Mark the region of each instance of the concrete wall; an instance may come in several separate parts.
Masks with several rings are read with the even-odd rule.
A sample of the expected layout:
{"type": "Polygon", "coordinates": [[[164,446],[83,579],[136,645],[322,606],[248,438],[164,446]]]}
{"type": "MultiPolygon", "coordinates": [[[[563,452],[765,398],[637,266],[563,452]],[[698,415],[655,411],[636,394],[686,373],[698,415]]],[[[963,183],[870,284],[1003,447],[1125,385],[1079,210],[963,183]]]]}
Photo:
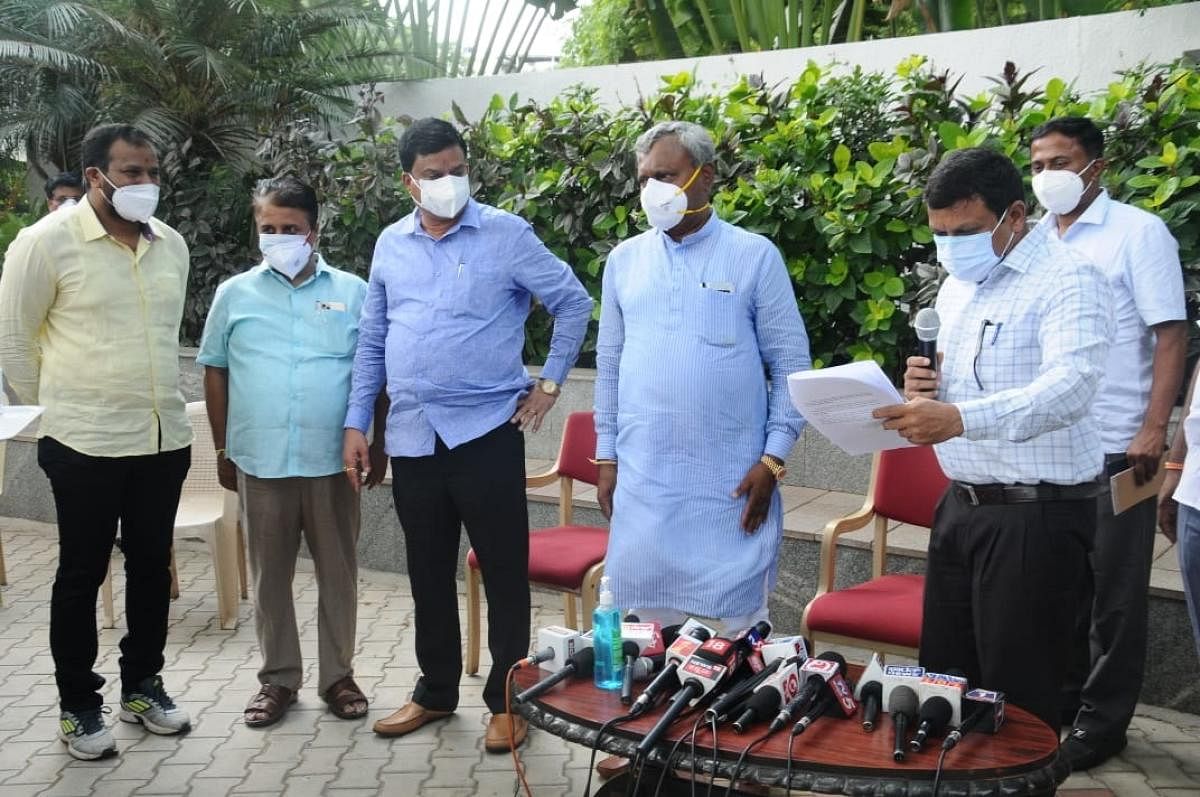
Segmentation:
{"type": "Polygon", "coordinates": [[[811,60],[821,64],[838,62],[870,70],[891,71],[901,60],[915,53],[927,56],[939,67],[964,76],[960,90],[973,94],[993,87],[985,77],[1000,74],[1005,62],[1011,60],[1024,72],[1040,67],[1039,78],[1043,81],[1055,76],[1074,81],[1081,90],[1104,88],[1118,71],[1145,61],[1169,61],[1179,57],[1185,50],[1200,47],[1200,2],[1181,5],[984,29],[809,48],[473,78],[414,81],[383,85],[385,114],[417,117],[446,115],[455,101],[471,120],[479,118],[494,94],[546,101],[576,83],[599,87],[601,100],[610,104],[634,103],[639,95],[655,92],[661,75],[693,70],[701,83],[727,86],[744,74],[761,74],[769,84],[792,79],[811,60]]]}

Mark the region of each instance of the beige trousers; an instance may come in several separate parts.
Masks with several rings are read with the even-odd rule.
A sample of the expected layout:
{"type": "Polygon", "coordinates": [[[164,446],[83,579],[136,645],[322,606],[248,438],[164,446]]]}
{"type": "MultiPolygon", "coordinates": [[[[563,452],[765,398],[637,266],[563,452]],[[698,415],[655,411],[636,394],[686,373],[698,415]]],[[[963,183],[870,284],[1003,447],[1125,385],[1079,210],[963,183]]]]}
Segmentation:
{"type": "Polygon", "coordinates": [[[360,499],[341,472],[329,476],[262,479],[239,472],[238,479],[254,594],[256,632],[263,659],[258,681],[297,690],[302,684],[302,661],[292,589],[296,561],[302,534],[314,562],[318,592],[318,690],[320,695],[341,678],[353,675],[352,659],[356,641],[357,592],[356,546],[360,525],[360,499]]]}

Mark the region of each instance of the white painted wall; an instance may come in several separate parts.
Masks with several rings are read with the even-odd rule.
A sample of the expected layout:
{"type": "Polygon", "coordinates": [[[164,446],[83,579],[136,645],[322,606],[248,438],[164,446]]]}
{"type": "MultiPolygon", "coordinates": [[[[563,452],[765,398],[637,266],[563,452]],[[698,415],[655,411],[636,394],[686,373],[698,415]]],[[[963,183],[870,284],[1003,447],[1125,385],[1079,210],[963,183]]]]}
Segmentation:
{"type": "Polygon", "coordinates": [[[547,101],[572,85],[582,83],[599,87],[602,101],[613,104],[634,102],[640,92],[654,93],[660,76],[694,69],[700,83],[725,87],[745,73],[761,73],[769,84],[793,78],[810,59],[822,64],[834,61],[889,72],[902,59],[915,53],[927,55],[936,66],[964,76],[960,89],[971,94],[992,86],[985,76],[1000,74],[1005,61],[1012,60],[1023,72],[1041,66],[1038,78],[1073,78],[1081,90],[1099,89],[1112,82],[1114,73],[1143,61],[1172,61],[1187,50],[1200,48],[1200,1],[1182,5],[993,28],[820,47],[485,77],[415,81],[383,85],[385,115],[440,116],[449,113],[451,100],[457,102],[471,120],[479,118],[494,94],[547,101]]]}

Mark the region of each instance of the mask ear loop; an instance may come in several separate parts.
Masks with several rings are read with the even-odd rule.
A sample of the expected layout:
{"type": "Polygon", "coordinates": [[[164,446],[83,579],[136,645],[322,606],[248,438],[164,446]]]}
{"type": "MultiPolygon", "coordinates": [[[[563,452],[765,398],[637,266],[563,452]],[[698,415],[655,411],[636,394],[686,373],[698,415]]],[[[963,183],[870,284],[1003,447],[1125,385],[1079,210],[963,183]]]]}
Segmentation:
{"type": "MultiPolygon", "coordinates": [[[[1009,248],[1015,235],[1015,228],[1010,232],[1010,236],[1003,249],[1000,259],[1001,263],[1005,259],[1010,252],[1009,248]]],[[[1008,214],[1012,206],[1010,205],[1002,214],[997,223],[991,232],[993,235],[1003,222],[1004,219],[1008,214]]]]}
{"type": "MultiPolygon", "coordinates": [[[[697,166],[694,172],[685,184],[681,187],[677,187],[677,192],[680,194],[686,193],[686,189],[690,187],[697,177],[702,166],[697,166]]],[[[681,215],[688,215],[702,212],[710,208],[712,202],[707,202],[704,206],[694,209],[685,209],[681,215]]]]}
{"type": "MultiPolygon", "coordinates": [[[[1097,177],[1093,177],[1085,186],[1081,194],[1081,196],[1086,194],[1087,192],[1096,181],[1097,177]]],[[[1075,174],[1080,175],[1088,170],[1099,158],[1093,158],[1085,167],[1075,174]]]]}

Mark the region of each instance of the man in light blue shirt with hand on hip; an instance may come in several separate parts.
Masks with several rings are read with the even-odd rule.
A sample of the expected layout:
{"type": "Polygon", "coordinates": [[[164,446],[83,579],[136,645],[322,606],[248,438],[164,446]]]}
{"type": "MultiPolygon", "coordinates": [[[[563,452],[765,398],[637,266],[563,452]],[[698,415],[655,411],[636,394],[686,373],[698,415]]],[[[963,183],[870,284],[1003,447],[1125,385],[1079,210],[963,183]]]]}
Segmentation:
{"type": "MultiPolygon", "coordinates": [[[[365,717],[368,702],[354,680],[352,664],[356,626],[356,549],[360,520],[359,495],[342,474],[341,439],[366,283],[355,275],[330,267],[315,250],[318,206],[314,189],[289,176],[262,181],[254,193],[254,214],[264,263],[227,280],[219,287],[207,320],[197,361],[205,367],[205,393],[222,486],[241,493],[254,591],[256,631],[264,662],[259,672],[260,689],[245,709],[244,722],[254,728],[277,723],[296,699],[303,671],[291,586],[302,533],[314,560],[318,589],[319,693],[339,719],[365,717]]],[[[381,429],[377,431],[368,486],[378,484],[385,472],[381,429]]]]}
{"type": "Polygon", "coordinates": [[[538,431],[580,349],[593,303],[567,264],[547,249],[524,219],[470,199],[466,143],[452,125],[429,118],[415,121],[399,141],[404,181],[418,208],[385,230],[377,242],[362,319],[345,435],[344,465],[353,477],[368,467],[366,433],[376,395],[384,384],[391,402],[387,422],[387,452],[392,458],[393,496],[405,538],[408,569],[415,607],[416,653],[422,673],[409,703],[373,726],[380,736],[401,736],[456,710],[462,666],[456,579],[461,524],[465,526],[478,560],[486,592],[492,669],[482,694],[492,715],[484,743],[489,752],[504,752],[526,738],[526,720],[509,716],[504,687],[507,671],[529,648],[528,519],[524,483],[524,430],[538,431]],[[525,322],[535,296],[555,318],[550,350],[537,383],[530,379],[522,362],[525,322]]]}

